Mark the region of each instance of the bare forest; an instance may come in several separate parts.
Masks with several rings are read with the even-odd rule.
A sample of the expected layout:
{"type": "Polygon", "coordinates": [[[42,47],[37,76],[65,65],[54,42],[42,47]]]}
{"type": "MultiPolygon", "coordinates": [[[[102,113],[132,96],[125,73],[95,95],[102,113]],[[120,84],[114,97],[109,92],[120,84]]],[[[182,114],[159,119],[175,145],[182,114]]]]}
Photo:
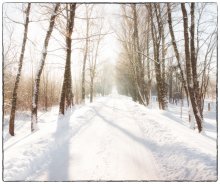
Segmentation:
{"type": "MultiPolygon", "coordinates": [[[[2,10],[2,25],[3,35],[2,39],[3,107],[2,115],[4,120],[3,127],[7,138],[19,136],[19,118],[21,114],[28,114],[27,124],[28,128],[27,133],[41,132],[44,126],[42,118],[46,113],[52,113],[55,107],[59,121],[63,121],[72,114],[74,117],[74,111],[89,104],[93,107],[100,99],[111,98],[109,105],[113,109],[111,116],[113,123],[132,114],[132,110],[114,112],[120,109],[119,100],[128,97],[136,104],[149,110],[149,117],[157,108],[159,114],[171,113],[174,108],[174,113],[178,114],[178,121],[184,121],[189,131],[193,130],[193,134],[206,136],[206,128],[210,127],[206,119],[207,113],[216,112],[217,84],[217,39],[218,35],[217,14],[217,3],[197,3],[193,2],[183,3],[135,3],[109,4],[59,3],[4,3],[2,10]]],[[[98,114],[103,111],[97,110],[96,115],[105,120],[103,116],[98,114]]],[[[101,103],[100,108],[105,108],[105,102],[101,103]]],[[[81,115],[86,118],[90,113],[81,115]]],[[[216,113],[213,118],[216,120],[216,113]]],[[[125,129],[124,133],[129,134],[125,129]]],[[[106,110],[106,114],[111,112],[106,110]]],[[[153,172],[149,176],[154,176],[153,172]]],[[[50,181],[54,181],[52,176],[50,181]]]]}

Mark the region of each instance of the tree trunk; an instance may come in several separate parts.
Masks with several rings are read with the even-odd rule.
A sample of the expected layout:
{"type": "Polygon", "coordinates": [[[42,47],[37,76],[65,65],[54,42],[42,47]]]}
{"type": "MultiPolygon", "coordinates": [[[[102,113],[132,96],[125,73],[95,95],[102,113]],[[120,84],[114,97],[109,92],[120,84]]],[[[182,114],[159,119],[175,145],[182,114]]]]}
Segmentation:
{"type": "MultiPolygon", "coordinates": [[[[189,43],[188,26],[188,18],[186,9],[184,3],[181,3],[181,7],[183,16],[184,36],[185,46],[185,52],[186,68],[187,82],[189,93],[191,103],[193,112],[195,117],[199,132],[203,131],[202,130],[202,120],[198,106],[195,94],[192,76],[192,70],[190,52],[189,47],[189,43]]],[[[192,45],[192,42],[191,43],[192,45]]]]}
{"type": "Polygon", "coordinates": [[[166,82],[165,69],[165,62],[166,52],[165,39],[164,30],[164,26],[162,22],[162,20],[160,6],[159,7],[159,16],[160,22],[159,20],[161,34],[162,40],[162,60],[161,58],[162,62],[162,89],[161,87],[162,93],[162,99],[163,97],[162,101],[163,109],[167,109],[168,107],[167,96],[168,90],[166,82]]]}
{"type": "Polygon", "coordinates": [[[92,56],[92,63],[89,64],[91,64],[90,69],[90,80],[91,78],[90,85],[90,102],[94,101],[93,100],[94,90],[94,80],[96,76],[96,70],[97,60],[99,48],[101,39],[101,33],[103,26],[103,24],[101,24],[100,27],[99,34],[96,47],[95,49],[95,53],[94,58],[92,56]],[[94,63],[93,61],[94,59],[94,63]]]}
{"type": "Polygon", "coordinates": [[[92,76],[91,78],[90,85],[90,103],[94,102],[93,101],[93,85],[94,81],[92,76]]]}
{"type": "Polygon", "coordinates": [[[150,47],[149,48],[150,36],[150,17],[148,14],[147,20],[148,18],[147,23],[148,23],[147,28],[147,41],[146,39],[147,45],[146,47],[147,51],[147,80],[148,78],[147,87],[147,95],[146,97],[147,101],[147,105],[149,105],[150,101],[150,95],[151,85],[151,81],[150,68],[151,70],[150,66],[150,62],[149,57],[150,57],[149,53],[150,47]]]}
{"type": "Polygon", "coordinates": [[[17,98],[17,91],[19,84],[22,68],[24,55],[25,51],[25,49],[27,38],[28,29],[29,21],[29,17],[31,5],[31,3],[28,3],[28,5],[26,11],[25,10],[26,16],[26,20],[24,26],[24,33],[23,38],[22,47],[20,55],[19,62],[18,70],[16,78],[14,87],[12,96],[12,100],[11,105],[12,103],[11,110],[9,124],[9,132],[11,136],[14,136],[14,124],[16,108],[17,98]]]}
{"type": "Polygon", "coordinates": [[[88,39],[89,35],[89,19],[88,10],[85,11],[87,11],[86,14],[87,12],[86,32],[86,39],[85,48],[83,60],[82,75],[82,101],[84,104],[85,100],[85,72],[87,57],[89,42],[89,37],[88,39]]]}
{"type": "Polygon", "coordinates": [[[46,86],[45,93],[46,91],[45,95],[46,93],[45,98],[45,111],[49,110],[48,109],[48,75],[47,73],[46,80],[46,86]]]}
{"type": "Polygon", "coordinates": [[[172,43],[176,59],[177,59],[178,65],[178,69],[179,67],[181,77],[185,92],[187,98],[188,106],[189,104],[189,99],[188,95],[189,97],[188,90],[186,80],[184,76],[183,70],[181,66],[179,52],[177,46],[175,37],[173,29],[172,20],[171,10],[170,7],[170,3],[167,3],[168,20],[169,29],[172,41],[172,43]]]}
{"type": "MultiPolygon", "coordinates": [[[[165,82],[165,77],[163,77],[163,73],[161,71],[160,52],[160,47],[163,35],[163,26],[161,22],[160,9],[160,8],[159,4],[154,4],[154,11],[156,15],[157,25],[157,30],[153,19],[154,17],[152,11],[153,8],[150,2],[148,9],[150,14],[151,20],[151,32],[153,41],[154,59],[155,62],[154,63],[156,78],[157,86],[157,90],[158,98],[159,108],[165,110],[167,107],[167,97],[166,99],[167,92],[167,88],[165,82]],[[158,12],[158,8],[159,10],[159,15],[158,12]],[[157,32],[158,34],[158,35],[156,34],[157,32]]],[[[165,55],[165,52],[163,51],[162,55],[165,55]]]]}
{"type": "Polygon", "coordinates": [[[43,91],[44,105],[44,110],[47,111],[48,109],[48,93],[47,95],[48,91],[48,73],[44,71],[43,74],[43,91]]]}
{"type": "Polygon", "coordinates": [[[201,118],[202,116],[201,101],[199,93],[199,83],[197,79],[198,79],[197,74],[197,61],[196,57],[195,42],[195,14],[194,16],[195,3],[191,3],[191,12],[190,10],[191,18],[191,23],[190,32],[191,36],[190,41],[191,57],[192,74],[193,79],[194,95],[195,93],[196,102],[198,106],[198,108],[200,112],[201,118]]]}
{"type": "Polygon", "coordinates": [[[47,53],[48,44],[49,44],[50,37],[52,33],[55,22],[55,17],[56,19],[58,8],[59,10],[60,3],[56,3],[56,5],[53,14],[51,15],[49,27],[45,37],[43,49],[41,59],[41,63],[39,68],[37,71],[36,78],[35,78],[33,94],[32,101],[32,105],[31,122],[31,130],[32,132],[36,130],[37,128],[37,119],[38,101],[39,93],[40,79],[42,71],[44,66],[47,53]]]}
{"type": "Polygon", "coordinates": [[[64,114],[66,107],[66,109],[70,107],[73,103],[72,83],[71,70],[71,50],[72,40],[71,38],[73,30],[74,25],[74,21],[76,5],[75,3],[73,4],[67,4],[66,7],[67,17],[66,36],[66,62],[65,66],[64,77],[61,94],[60,105],[59,110],[59,114],[64,114]]]}
{"type": "Polygon", "coordinates": [[[133,14],[133,18],[134,22],[133,26],[134,30],[133,36],[134,52],[135,58],[134,56],[135,61],[134,62],[136,66],[137,70],[136,68],[137,73],[136,71],[137,78],[136,76],[137,82],[138,93],[139,99],[139,103],[144,104],[146,104],[144,100],[145,93],[144,90],[144,69],[142,65],[141,58],[140,48],[139,41],[138,27],[137,18],[136,4],[133,4],[132,6],[133,14]]]}
{"type": "Polygon", "coordinates": [[[172,103],[173,95],[173,71],[171,68],[169,79],[169,102],[172,103]]]}

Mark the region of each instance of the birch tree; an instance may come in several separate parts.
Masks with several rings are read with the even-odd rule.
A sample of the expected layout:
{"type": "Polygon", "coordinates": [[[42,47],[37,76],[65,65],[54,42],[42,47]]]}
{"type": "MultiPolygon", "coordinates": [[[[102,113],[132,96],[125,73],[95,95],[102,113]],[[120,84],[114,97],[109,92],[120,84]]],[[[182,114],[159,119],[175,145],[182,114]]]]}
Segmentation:
{"type": "MultiPolygon", "coordinates": [[[[172,44],[175,55],[178,65],[178,67],[180,71],[182,81],[186,96],[187,98],[187,102],[188,100],[188,90],[186,80],[184,74],[184,72],[181,65],[180,56],[176,41],[176,40],[173,29],[172,18],[172,11],[171,13],[170,3],[167,3],[168,20],[169,29],[172,42],[172,44]]],[[[188,103],[189,105],[189,102],[188,103]]]]}
{"type": "Polygon", "coordinates": [[[23,38],[21,51],[19,59],[18,69],[17,74],[15,81],[12,97],[11,104],[11,110],[9,124],[9,131],[10,135],[14,136],[14,124],[16,108],[17,96],[17,92],[19,85],[20,78],[22,69],[24,56],[25,52],[25,50],[27,39],[28,29],[29,21],[29,17],[30,13],[31,3],[28,3],[28,5],[25,11],[26,17],[26,19],[24,25],[24,33],[23,38]]]}
{"type": "Polygon", "coordinates": [[[57,17],[59,8],[60,7],[60,3],[56,3],[52,14],[50,18],[49,25],[44,42],[43,47],[40,63],[40,65],[36,73],[33,89],[32,103],[31,118],[31,130],[32,132],[36,130],[37,130],[37,120],[38,102],[39,92],[40,82],[40,78],[44,67],[47,54],[47,50],[49,42],[54,26],[56,17],[57,17]]]}

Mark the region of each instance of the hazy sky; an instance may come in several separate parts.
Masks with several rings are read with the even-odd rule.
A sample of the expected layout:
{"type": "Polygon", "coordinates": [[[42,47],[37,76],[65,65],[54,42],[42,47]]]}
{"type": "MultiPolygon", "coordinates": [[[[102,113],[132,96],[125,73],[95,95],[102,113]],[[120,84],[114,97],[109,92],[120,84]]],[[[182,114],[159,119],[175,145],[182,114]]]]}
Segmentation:
{"type": "MultiPolygon", "coordinates": [[[[116,26],[118,24],[115,14],[119,14],[120,8],[118,4],[95,4],[96,9],[100,9],[104,10],[101,13],[104,18],[104,25],[105,29],[103,32],[108,32],[111,34],[106,35],[102,41],[100,47],[100,51],[98,60],[99,63],[104,62],[110,62],[114,64],[117,58],[118,48],[119,48],[115,34],[111,28],[116,26]]],[[[31,63],[34,62],[35,70],[40,61],[41,53],[46,32],[48,25],[48,21],[34,22],[29,24],[28,36],[29,40],[26,47],[24,64],[23,69],[24,75],[31,75],[32,66],[31,63]]],[[[46,60],[46,70],[51,71],[51,75],[57,77],[58,75],[63,76],[63,68],[65,64],[65,50],[60,48],[65,47],[65,40],[56,29],[54,29],[49,43],[47,59],[46,60]]],[[[75,18],[75,22],[73,36],[72,46],[73,50],[72,55],[72,72],[73,76],[77,79],[81,70],[82,61],[83,57],[82,56],[83,52],[78,48],[83,48],[85,44],[85,41],[79,41],[74,39],[85,37],[85,29],[86,21],[81,19],[75,18]]],[[[3,7],[3,12],[6,12],[8,17],[19,22],[24,22],[24,18],[21,11],[22,5],[21,3],[6,3],[3,7]]],[[[7,25],[13,30],[13,43],[16,43],[18,46],[21,45],[23,34],[23,26],[16,24],[12,23],[7,25]]],[[[40,13],[43,9],[39,9],[39,4],[32,3],[30,14],[30,20],[38,20],[46,17],[40,15],[40,13]]],[[[76,17],[85,17],[85,7],[82,3],[76,10],[76,17]]],[[[8,44],[7,39],[10,32],[4,28],[4,43],[8,44]]],[[[48,18],[51,16],[48,12],[48,18]]]]}
{"type": "MultiPolygon", "coordinates": [[[[98,61],[100,63],[109,62],[114,64],[116,62],[118,53],[120,52],[120,45],[116,38],[114,30],[120,29],[120,19],[118,14],[121,14],[120,9],[120,4],[96,4],[96,9],[100,9],[102,10],[101,14],[104,18],[104,24],[105,30],[104,32],[108,30],[111,34],[106,35],[101,43],[100,47],[100,51],[98,61]]],[[[27,42],[23,71],[24,75],[31,75],[32,66],[31,63],[34,62],[34,69],[36,69],[35,65],[39,65],[43,43],[48,25],[48,20],[40,22],[32,23],[31,22],[29,26],[28,37],[30,41],[27,42]]],[[[48,71],[52,71],[50,73],[53,78],[58,80],[62,79],[63,73],[63,68],[65,64],[65,50],[61,48],[65,47],[65,40],[56,29],[54,29],[49,45],[49,51],[47,56],[45,69],[48,71]]],[[[75,18],[75,24],[74,26],[72,48],[73,48],[72,57],[72,74],[77,80],[80,75],[83,57],[83,51],[79,48],[83,48],[85,44],[85,41],[74,40],[77,38],[85,37],[85,29],[86,21],[81,19],[75,18]]],[[[22,8],[22,3],[4,3],[3,8],[3,12],[7,12],[7,15],[12,19],[18,21],[23,22],[24,20],[23,14],[20,9],[22,8]]],[[[18,53],[20,50],[23,34],[23,26],[17,24],[11,23],[6,26],[12,28],[9,30],[13,30],[13,44],[17,43],[18,53]]],[[[40,8],[39,4],[32,3],[30,15],[30,20],[38,20],[46,17],[40,14],[45,8],[40,8]]],[[[213,18],[211,13],[216,14],[216,4],[214,4],[209,6],[206,11],[210,11],[204,19],[204,26],[208,26],[205,31],[209,31],[211,29],[205,21],[213,18]]],[[[78,8],[76,10],[76,17],[85,17],[85,4],[78,4],[78,8]]],[[[4,31],[3,40],[6,46],[8,44],[7,40],[10,32],[6,28],[3,21],[3,29],[4,31]]],[[[175,26],[177,39],[183,39],[182,27],[175,26]]],[[[177,12],[173,14],[174,19],[179,17],[182,18],[181,12],[177,12]]],[[[50,12],[45,11],[45,13],[48,13],[47,17],[50,18],[50,12]]],[[[184,50],[180,50],[181,52],[184,50]]]]}

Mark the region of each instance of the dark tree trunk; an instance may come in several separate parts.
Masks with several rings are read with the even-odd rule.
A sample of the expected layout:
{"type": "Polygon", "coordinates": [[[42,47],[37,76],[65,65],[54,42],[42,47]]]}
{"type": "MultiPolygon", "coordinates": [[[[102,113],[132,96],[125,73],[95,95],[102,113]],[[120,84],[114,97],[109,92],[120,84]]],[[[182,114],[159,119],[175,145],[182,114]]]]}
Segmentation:
{"type": "Polygon", "coordinates": [[[167,3],[168,20],[169,29],[172,41],[172,43],[176,59],[177,59],[178,65],[178,69],[179,67],[181,77],[185,92],[187,99],[188,104],[189,106],[189,102],[188,95],[189,97],[188,90],[186,80],[184,76],[183,70],[181,66],[180,58],[179,53],[177,46],[175,37],[173,29],[172,21],[172,17],[171,12],[170,5],[171,4],[167,3]]]}
{"type": "Polygon", "coordinates": [[[190,32],[191,36],[190,41],[191,57],[192,74],[193,82],[194,91],[196,100],[196,102],[198,106],[200,113],[201,117],[202,117],[201,100],[199,93],[199,83],[197,79],[198,79],[197,74],[197,61],[196,57],[195,42],[195,14],[194,16],[195,3],[191,3],[191,12],[190,10],[191,18],[191,23],[190,32]]]}
{"type": "Polygon", "coordinates": [[[29,17],[31,5],[29,2],[27,8],[25,12],[26,14],[26,18],[24,26],[24,33],[23,38],[22,47],[20,55],[19,62],[18,70],[17,74],[13,91],[11,105],[12,103],[11,110],[9,124],[9,131],[10,135],[14,136],[14,124],[16,108],[17,98],[17,91],[19,84],[22,68],[24,55],[25,51],[25,48],[27,39],[28,29],[29,21],[29,17]]]}
{"type": "MultiPolygon", "coordinates": [[[[188,25],[188,18],[186,9],[184,3],[181,3],[181,7],[183,16],[184,36],[185,46],[185,51],[186,69],[187,81],[189,93],[191,103],[193,111],[195,117],[199,132],[203,131],[202,130],[202,120],[198,106],[193,83],[192,72],[191,60],[189,46],[189,42],[188,25]]],[[[192,42],[191,43],[192,45],[192,42]]]]}
{"type": "Polygon", "coordinates": [[[60,3],[56,3],[56,5],[53,14],[51,15],[49,27],[47,32],[46,35],[44,42],[42,54],[41,59],[41,63],[38,71],[37,72],[34,84],[33,96],[32,101],[32,105],[31,122],[31,130],[32,132],[37,129],[37,119],[38,101],[39,93],[40,79],[45,62],[45,61],[47,54],[47,50],[51,34],[52,34],[53,28],[55,23],[55,19],[57,15],[58,10],[60,5],[60,3]]]}
{"type": "MultiPolygon", "coordinates": [[[[156,16],[157,24],[157,30],[154,21],[154,15],[152,11],[153,9],[152,5],[150,2],[148,9],[150,14],[151,20],[151,32],[153,41],[154,59],[154,64],[156,77],[157,87],[157,92],[158,98],[159,108],[165,110],[167,107],[167,101],[166,97],[167,93],[167,89],[164,76],[163,71],[161,71],[162,68],[160,60],[160,47],[163,35],[163,26],[161,22],[160,9],[160,8],[159,4],[154,4],[154,12],[156,16]],[[158,15],[158,11],[159,9],[159,13],[158,15]],[[158,35],[156,34],[158,31],[158,35]]],[[[165,55],[165,53],[162,53],[162,55],[165,55]]]]}
{"type": "Polygon", "coordinates": [[[73,105],[73,99],[72,86],[71,67],[71,52],[72,38],[71,38],[73,30],[74,25],[74,21],[76,5],[75,3],[71,4],[67,4],[66,7],[67,17],[66,36],[66,62],[64,74],[64,79],[62,87],[60,103],[59,112],[60,114],[64,114],[65,110],[66,107],[66,109],[72,106],[70,105],[73,105]]]}

